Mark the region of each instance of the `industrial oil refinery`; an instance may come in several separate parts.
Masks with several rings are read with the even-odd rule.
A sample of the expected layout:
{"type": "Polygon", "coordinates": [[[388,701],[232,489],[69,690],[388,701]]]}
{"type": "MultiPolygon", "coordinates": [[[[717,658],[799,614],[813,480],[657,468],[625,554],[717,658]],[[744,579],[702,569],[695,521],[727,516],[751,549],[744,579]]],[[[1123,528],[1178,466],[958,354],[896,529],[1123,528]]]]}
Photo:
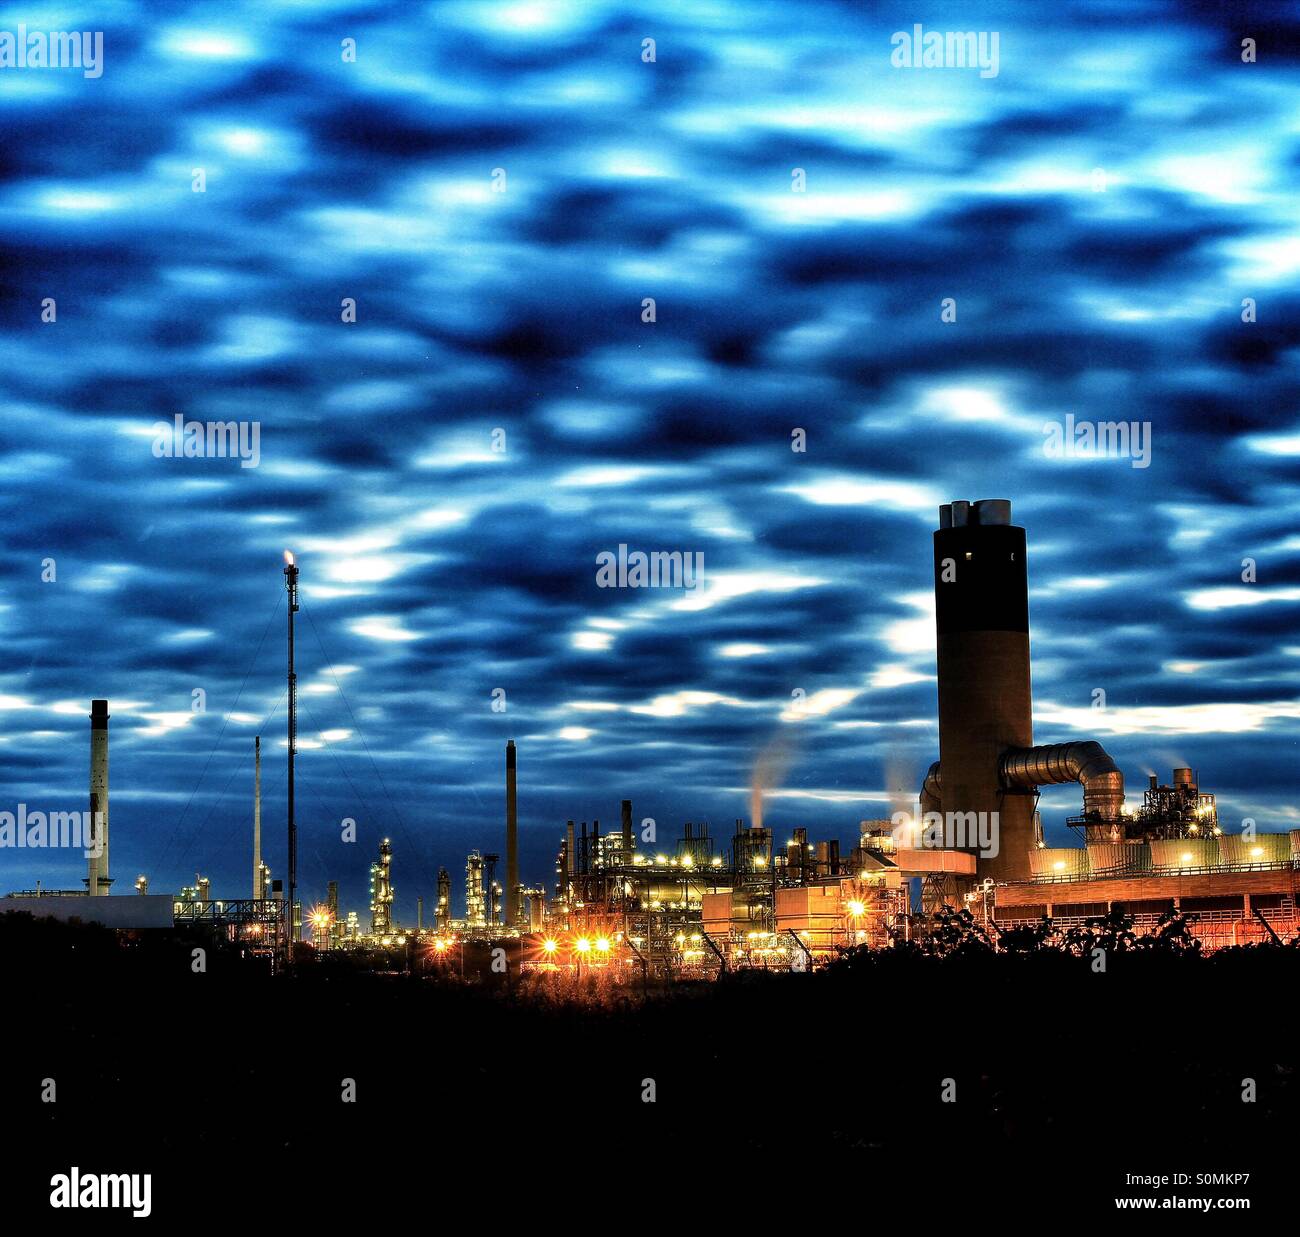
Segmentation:
{"type": "Polygon", "coordinates": [[[545,881],[520,877],[517,749],[512,739],[504,749],[504,852],[475,849],[464,860],[463,894],[446,866],[438,870],[436,902],[427,917],[421,897],[414,923],[400,924],[395,911],[402,857],[385,837],[369,869],[369,905],[364,910],[340,908],[336,879],[321,902],[306,907],[297,897],[294,767],[297,722],[294,637],[299,567],[286,553],[288,696],[286,875],[276,880],[263,859],[260,737],[255,740],[250,890],[216,899],[205,876],[174,893],[151,893],[144,873],[116,895],[110,864],[109,701],[96,698],[90,708],[89,814],[94,829],[84,890],[35,889],[10,892],[0,906],[124,928],[206,927],[247,948],[281,960],[302,940],[320,951],[372,951],[389,960],[399,952],[427,967],[463,965],[465,943],[505,943],[524,969],[605,973],[637,980],[652,975],[709,977],[744,968],[802,971],[855,946],[877,948],[927,930],[927,917],[944,907],[968,910],[985,929],[1010,929],[1049,921],[1064,929],[1119,909],[1142,934],[1177,912],[1206,950],[1295,936],[1300,832],[1237,832],[1222,826],[1214,798],[1191,768],[1175,768],[1168,784],[1151,774],[1140,805],[1128,806],[1123,772],[1099,742],[1086,739],[1036,745],[1032,731],[1027,543],[1006,499],[944,504],[933,537],[939,752],[921,780],[916,810],[857,823],[852,847],[765,820],[761,793],[753,798],[752,817],[718,826],[686,821],[671,839],[658,837],[653,820],[636,823],[631,798],[620,801],[617,826],[569,819],[560,833],[554,871],[545,881]],[[1065,822],[1078,835],[1075,847],[1046,847],[1037,802],[1041,786],[1077,782],[1081,809],[1065,822]]]}

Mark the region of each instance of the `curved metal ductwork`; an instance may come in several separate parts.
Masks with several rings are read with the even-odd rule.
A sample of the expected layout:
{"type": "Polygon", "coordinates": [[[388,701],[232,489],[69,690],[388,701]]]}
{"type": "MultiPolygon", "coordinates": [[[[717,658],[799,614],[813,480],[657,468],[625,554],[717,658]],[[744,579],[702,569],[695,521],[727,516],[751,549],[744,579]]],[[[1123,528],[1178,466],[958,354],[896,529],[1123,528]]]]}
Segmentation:
{"type": "Polygon", "coordinates": [[[1003,753],[999,762],[999,778],[1003,787],[1011,789],[1027,789],[1042,785],[1078,782],[1084,787],[1084,815],[1112,821],[1120,816],[1124,797],[1124,778],[1116,763],[1100,744],[1093,740],[1022,748],[1012,748],[1003,753]]]}
{"type": "Polygon", "coordinates": [[[929,768],[920,791],[919,800],[920,810],[923,815],[928,813],[941,811],[940,779],[940,761],[934,761],[929,768]]]}

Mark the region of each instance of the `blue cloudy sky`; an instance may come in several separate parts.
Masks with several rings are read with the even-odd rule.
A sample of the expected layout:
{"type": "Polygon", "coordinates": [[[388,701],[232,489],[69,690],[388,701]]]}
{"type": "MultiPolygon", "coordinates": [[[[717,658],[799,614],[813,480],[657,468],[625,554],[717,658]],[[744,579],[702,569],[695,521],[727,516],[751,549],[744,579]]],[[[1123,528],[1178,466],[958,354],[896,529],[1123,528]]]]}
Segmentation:
{"type": "MultiPolygon", "coordinates": [[[[939,501],[1005,495],[1030,536],[1036,740],[1100,738],[1137,787],[1149,772],[1193,764],[1231,819],[1293,828],[1300,710],[1300,295],[1300,15],[1289,5],[1164,3],[938,4],[231,2],[26,5],[0,0],[0,28],[104,30],[104,74],[0,69],[0,511],[0,758],[5,807],[81,807],[87,790],[89,699],[111,698],[113,865],[120,891],[140,871],[168,890],[204,871],[226,897],[247,887],[253,736],[262,727],[268,861],[284,875],[283,548],[296,549],[303,569],[300,882],[309,901],[338,878],[345,906],[361,909],[375,841],[392,836],[400,913],[449,866],[459,902],[466,849],[502,850],[502,745],[518,741],[525,878],[547,879],[564,818],[616,820],[621,796],[665,830],[745,816],[755,763],[770,769],[769,821],[851,840],[857,821],[908,803],[937,748],[929,541],[939,501]],[[999,32],[999,73],[891,67],[891,33],[926,26],[999,32]],[[694,592],[597,589],[595,555],[619,546],[703,553],[706,583],[694,592]],[[261,462],[154,458],[152,425],[175,416],[259,423],[261,462]],[[1150,422],[1151,463],[1046,456],[1043,426],[1066,418],[1150,422]],[[338,841],[343,816],[359,821],[357,844],[338,841]]],[[[4,851],[0,886],[76,883],[83,860],[4,851]]],[[[1068,786],[1043,796],[1050,837],[1078,798],[1068,786]]]]}

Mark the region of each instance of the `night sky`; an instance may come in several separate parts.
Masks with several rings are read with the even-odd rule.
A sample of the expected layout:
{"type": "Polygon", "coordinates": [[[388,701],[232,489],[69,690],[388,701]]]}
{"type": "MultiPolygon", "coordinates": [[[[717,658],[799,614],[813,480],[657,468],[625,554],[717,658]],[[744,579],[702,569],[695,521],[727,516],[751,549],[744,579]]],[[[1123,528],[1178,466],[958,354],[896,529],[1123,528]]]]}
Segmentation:
{"type": "MultiPolygon", "coordinates": [[[[1231,827],[1296,828],[1300,585],[1300,14],[1283,3],[775,4],[154,3],[0,8],[0,28],[104,30],[104,73],[0,70],[0,516],[0,760],[4,810],[86,806],[91,697],[112,702],[112,865],[120,893],[143,871],[159,893],[210,875],[216,896],[248,896],[253,735],[263,733],[265,852],[275,877],[284,876],[284,548],[300,555],[300,888],[309,903],[337,878],[344,908],[362,910],[377,839],[392,837],[398,912],[407,922],[445,864],[460,914],[466,850],[503,851],[503,746],[518,742],[524,879],[548,882],[565,818],[616,824],[622,796],[671,839],[688,819],[729,837],[759,764],[772,782],[768,821],[852,842],[858,821],[908,806],[937,748],[930,542],[940,501],[1006,496],[1029,535],[1036,742],[1097,737],[1124,768],[1133,805],[1148,774],[1193,765],[1231,827]],[[926,29],[998,31],[1000,72],[891,67],[892,33],[926,29]],[[703,554],[704,584],[693,590],[597,588],[596,555],[619,547],[703,554]],[[258,422],[260,461],[155,458],[155,422],[187,419],[258,422]],[[1049,457],[1043,428],[1067,417],[1150,423],[1151,459],[1049,457]],[[359,822],[355,845],[338,840],[343,817],[359,822]]],[[[79,883],[86,865],[78,853],[0,851],[0,890],[79,883]]],[[[1043,794],[1049,839],[1081,800],[1068,785],[1043,794]]]]}

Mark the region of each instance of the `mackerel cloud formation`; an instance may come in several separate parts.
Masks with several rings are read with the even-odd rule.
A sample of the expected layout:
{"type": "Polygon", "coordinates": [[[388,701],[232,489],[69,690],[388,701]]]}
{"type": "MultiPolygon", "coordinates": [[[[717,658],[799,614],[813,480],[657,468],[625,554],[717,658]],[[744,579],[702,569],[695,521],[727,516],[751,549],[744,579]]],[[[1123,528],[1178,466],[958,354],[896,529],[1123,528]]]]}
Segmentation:
{"type": "MultiPolygon", "coordinates": [[[[613,820],[622,796],[674,836],[683,820],[708,820],[719,835],[748,810],[752,769],[779,749],[769,819],[841,837],[910,799],[936,748],[929,535],[941,500],[1007,496],[1029,533],[1037,739],[1101,738],[1130,777],[1193,764],[1229,819],[1294,827],[1300,594],[1297,170],[1300,26],[1285,7],[1172,3],[928,6],[925,29],[998,31],[999,72],[892,67],[891,36],[919,20],[911,5],[601,4],[97,4],[60,10],[59,29],[104,31],[103,74],[9,69],[0,76],[2,493],[0,752],[6,808],[79,806],[86,789],[88,700],[112,701],[113,863],[119,891],[141,870],[165,890],[205,872],[227,896],[245,887],[252,737],[262,726],[267,821],[283,802],[283,548],[303,567],[300,878],[308,899],[339,878],[345,905],[361,906],[374,841],[392,836],[400,911],[472,845],[500,849],[503,741],[518,741],[525,878],[543,880],[564,818],[613,820]],[[258,465],[152,450],[179,414],[185,422],[257,422],[258,465]],[[692,589],[599,587],[599,554],[702,554],[704,578],[692,589]],[[1147,427],[1148,463],[1044,450],[1067,419],[1147,427]],[[341,818],[359,821],[356,845],[338,842],[341,818]]],[[[76,882],[79,860],[0,853],[0,885],[76,882]]],[[[1065,787],[1043,797],[1050,833],[1075,800],[1065,787]]],[[[38,28],[40,13],[2,12],[0,29],[38,28]]]]}

